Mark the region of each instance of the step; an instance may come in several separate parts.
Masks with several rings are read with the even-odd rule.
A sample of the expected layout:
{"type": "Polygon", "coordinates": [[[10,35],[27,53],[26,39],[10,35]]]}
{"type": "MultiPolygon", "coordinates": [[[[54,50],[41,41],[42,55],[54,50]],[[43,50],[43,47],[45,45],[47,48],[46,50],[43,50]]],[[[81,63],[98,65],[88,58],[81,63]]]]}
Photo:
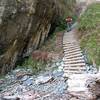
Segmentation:
{"type": "Polygon", "coordinates": [[[80,46],[76,45],[78,46],[72,45],[74,46],[69,46],[67,45],[62,47],[65,49],[70,49],[68,48],[72,49],[75,48],[80,48],[80,46]]]}
{"type": "Polygon", "coordinates": [[[71,44],[78,43],[78,42],[74,40],[75,41],[71,40],[67,40],[67,42],[65,38],[63,41],[63,44],[71,44]]]}
{"type": "Polygon", "coordinates": [[[82,74],[84,72],[82,71],[74,71],[68,70],[64,70],[64,73],[69,74],[82,74]]]}
{"type": "Polygon", "coordinates": [[[64,68],[64,71],[85,71],[85,68],[81,69],[83,68],[80,69],[76,68],[64,68]]]}
{"type": "Polygon", "coordinates": [[[82,57],[83,55],[81,52],[80,54],[72,55],[71,56],[67,55],[69,56],[65,55],[64,57],[68,58],[67,59],[71,58],[82,57]]]}
{"type": "MultiPolygon", "coordinates": [[[[76,36],[74,35],[70,33],[71,34],[68,33],[63,35],[65,36],[62,38],[68,38],[66,39],[72,38],[74,38],[74,40],[76,39],[74,37],[76,36]]],[[[68,40],[66,40],[66,41],[67,41],[68,40]]]]}
{"type": "Polygon", "coordinates": [[[73,53],[65,53],[66,56],[78,55],[78,54],[83,55],[81,52],[75,52],[73,53]]]}
{"type": "Polygon", "coordinates": [[[69,42],[63,41],[64,46],[66,44],[70,44],[68,45],[73,44],[78,44],[78,42],[69,42]]]}
{"type": "Polygon", "coordinates": [[[64,70],[86,70],[86,68],[84,67],[64,67],[64,70]]]}
{"type": "Polygon", "coordinates": [[[64,72],[67,73],[71,73],[75,74],[76,73],[80,74],[85,73],[85,69],[72,69],[68,68],[70,69],[64,69],[64,72]]]}
{"type": "Polygon", "coordinates": [[[63,58],[64,63],[65,62],[67,61],[67,62],[71,61],[75,61],[82,60],[83,61],[84,60],[85,61],[83,56],[77,56],[79,57],[74,58],[76,57],[71,58],[73,57],[70,58],[66,57],[63,58]]]}
{"type": "Polygon", "coordinates": [[[81,66],[85,66],[85,63],[78,63],[74,64],[66,64],[63,66],[68,67],[70,66],[71,67],[77,66],[75,67],[81,66]]]}
{"type": "Polygon", "coordinates": [[[64,47],[66,48],[63,47],[64,52],[65,51],[69,51],[80,50],[81,52],[81,49],[77,47],[78,48],[68,48],[64,47]]]}
{"type": "Polygon", "coordinates": [[[80,46],[63,46],[64,49],[74,49],[72,48],[76,49],[81,47],[80,46]]]}
{"type": "Polygon", "coordinates": [[[82,52],[80,48],[72,50],[66,50],[65,48],[64,52],[72,53],[75,52],[81,51],[82,52]]]}
{"type": "Polygon", "coordinates": [[[64,72],[68,72],[66,73],[73,72],[79,72],[77,73],[81,72],[83,73],[84,72],[85,74],[85,69],[72,69],[68,68],[70,69],[64,69],[64,72]]]}
{"type": "Polygon", "coordinates": [[[75,38],[70,36],[65,37],[67,36],[63,37],[65,43],[66,42],[73,42],[77,40],[73,39],[75,38]]]}
{"type": "Polygon", "coordinates": [[[82,50],[79,48],[63,48],[64,51],[69,51],[78,50],[82,50]]]}
{"type": "Polygon", "coordinates": [[[73,54],[82,53],[82,51],[81,50],[77,51],[74,50],[74,52],[67,51],[63,53],[67,54],[73,54]]]}
{"type": "Polygon", "coordinates": [[[74,43],[70,42],[63,42],[63,46],[79,46],[79,43],[77,42],[72,42],[74,43]]]}
{"type": "Polygon", "coordinates": [[[72,39],[70,40],[64,39],[63,42],[63,44],[78,44],[78,41],[72,39]],[[66,42],[66,40],[67,40],[67,41],[66,42]]]}
{"type": "Polygon", "coordinates": [[[63,46],[79,46],[79,44],[77,43],[63,43],[63,46]]]}
{"type": "Polygon", "coordinates": [[[82,55],[81,57],[69,58],[64,57],[63,60],[64,62],[65,60],[70,61],[81,60],[85,59],[84,58],[82,55]]]}
{"type": "Polygon", "coordinates": [[[65,57],[69,57],[74,56],[72,57],[81,56],[84,54],[80,53],[74,53],[72,54],[68,53],[70,54],[65,54],[65,57]]]}
{"type": "Polygon", "coordinates": [[[79,63],[85,63],[85,61],[84,60],[80,60],[70,61],[65,60],[64,63],[67,64],[71,64],[76,63],[74,64],[79,63]]]}
{"type": "Polygon", "coordinates": [[[68,68],[67,66],[65,69],[64,67],[64,72],[84,72],[84,69],[76,69],[78,68],[74,69],[76,68],[72,69],[71,67],[68,68]]]}

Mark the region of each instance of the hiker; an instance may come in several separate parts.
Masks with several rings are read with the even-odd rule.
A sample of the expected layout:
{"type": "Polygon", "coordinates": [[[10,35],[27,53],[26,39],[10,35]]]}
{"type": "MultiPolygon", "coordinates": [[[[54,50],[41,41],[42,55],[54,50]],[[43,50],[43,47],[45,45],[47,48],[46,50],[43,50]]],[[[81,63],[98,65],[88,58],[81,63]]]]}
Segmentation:
{"type": "Polygon", "coordinates": [[[71,31],[72,21],[72,17],[69,17],[69,15],[66,19],[67,29],[67,31],[71,31]]]}

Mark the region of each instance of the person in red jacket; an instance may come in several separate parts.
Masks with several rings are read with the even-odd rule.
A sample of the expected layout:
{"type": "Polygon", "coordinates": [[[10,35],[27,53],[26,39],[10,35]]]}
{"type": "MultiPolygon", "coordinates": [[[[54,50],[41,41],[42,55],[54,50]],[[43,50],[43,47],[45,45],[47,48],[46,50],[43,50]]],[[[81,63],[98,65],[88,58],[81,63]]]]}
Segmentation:
{"type": "Polygon", "coordinates": [[[72,17],[68,16],[66,19],[67,29],[67,31],[71,31],[72,21],[72,17]]]}

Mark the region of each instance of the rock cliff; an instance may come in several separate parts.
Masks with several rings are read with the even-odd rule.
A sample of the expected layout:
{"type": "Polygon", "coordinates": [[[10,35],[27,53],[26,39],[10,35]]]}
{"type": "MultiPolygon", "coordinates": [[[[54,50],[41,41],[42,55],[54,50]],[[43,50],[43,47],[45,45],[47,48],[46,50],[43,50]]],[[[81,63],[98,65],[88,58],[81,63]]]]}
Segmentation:
{"type": "MultiPolygon", "coordinates": [[[[55,25],[57,20],[62,13],[63,11],[61,10],[65,7],[61,7],[67,4],[62,4],[62,0],[0,0],[0,73],[3,74],[11,70],[15,67],[16,62],[24,57],[28,56],[36,49],[41,45],[43,44],[45,40],[52,29],[55,29],[55,25]]],[[[72,0],[74,1],[76,0],[72,0]]]]}
{"type": "Polygon", "coordinates": [[[61,14],[62,5],[61,4],[60,0],[0,0],[0,74],[4,74],[14,68],[17,61],[22,58],[31,54],[32,51],[36,49],[41,45],[43,44],[45,40],[48,36],[49,32],[53,29],[57,19],[61,14]]]}

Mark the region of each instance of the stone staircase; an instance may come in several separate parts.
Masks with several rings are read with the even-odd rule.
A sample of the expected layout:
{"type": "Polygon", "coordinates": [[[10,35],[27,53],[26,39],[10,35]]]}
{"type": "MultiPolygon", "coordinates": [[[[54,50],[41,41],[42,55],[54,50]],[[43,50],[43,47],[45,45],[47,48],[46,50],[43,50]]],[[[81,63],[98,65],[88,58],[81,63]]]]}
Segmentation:
{"type": "Polygon", "coordinates": [[[80,94],[80,92],[84,93],[88,90],[87,89],[85,85],[87,78],[87,74],[85,73],[86,67],[85,61],[81,50],[75,34],[75,30],[74,30],[70,32],[65,32],[63,39],[63,44],[64,56],[63,60],[64,64],[64,77],[68,77],[68,90],[70,93],[74,93],[73,92],[77,94],[80,94]]]}
{"type": "Polygon", "coordinates": [[[85,71],[85,67],[86,69],[85,64],[85,63],[83,55],[78,42],[75,36],[74,31],[70,31],[72,32],[66,32],[64,35],[63,42],[64,56],[63,60],[64,62],[64,74],[70,75],[71,74],[83,74],[85,71]]]}

